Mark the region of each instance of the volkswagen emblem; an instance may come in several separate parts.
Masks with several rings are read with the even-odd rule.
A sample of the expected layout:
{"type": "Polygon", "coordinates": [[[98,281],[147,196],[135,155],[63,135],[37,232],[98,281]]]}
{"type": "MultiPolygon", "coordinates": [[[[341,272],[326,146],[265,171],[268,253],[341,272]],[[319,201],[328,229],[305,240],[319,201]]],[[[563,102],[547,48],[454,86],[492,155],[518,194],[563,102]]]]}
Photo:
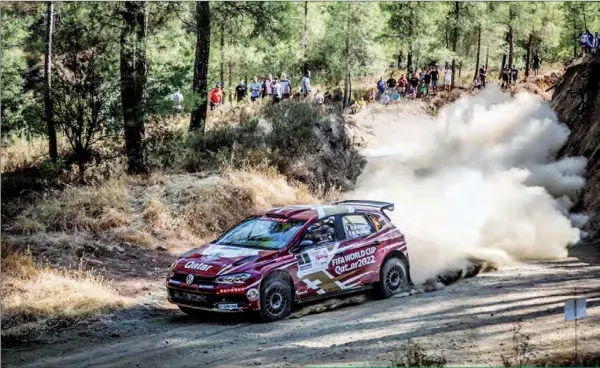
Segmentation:
{"type": "Polygon", "coordinates": [[[194,280],[194,276],[193,274],[189,274],[186,279],[186,283],[191,285],[192,284],[194,280]]]}

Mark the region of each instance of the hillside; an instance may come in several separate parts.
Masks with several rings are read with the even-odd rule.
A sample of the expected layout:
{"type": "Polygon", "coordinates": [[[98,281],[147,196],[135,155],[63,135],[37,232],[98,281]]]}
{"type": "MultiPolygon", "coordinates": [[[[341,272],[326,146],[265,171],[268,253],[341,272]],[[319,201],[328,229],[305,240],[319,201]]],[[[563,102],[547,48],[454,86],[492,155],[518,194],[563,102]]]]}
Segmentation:
{"type": "Polygon", "coordinates": [[[560,121],[566,124],[571,131],[569,138],[559,153],[559,156],[583,156],[588,159],[586,184],[582,195],[576,204],[574,210],[578,212],[585,212],[591,215],[588,227],[593,232],[592,236],[596,238],[600,235],[597,231],[600,221],[600,212],[598,206],[598,198],[600,198],[600,140],[600,97],[598,93],[600,88],[600,56],[594,59],[588,58],[578,60],[567,68],[561,82],[556,87],[551,104],[560,121]]]}

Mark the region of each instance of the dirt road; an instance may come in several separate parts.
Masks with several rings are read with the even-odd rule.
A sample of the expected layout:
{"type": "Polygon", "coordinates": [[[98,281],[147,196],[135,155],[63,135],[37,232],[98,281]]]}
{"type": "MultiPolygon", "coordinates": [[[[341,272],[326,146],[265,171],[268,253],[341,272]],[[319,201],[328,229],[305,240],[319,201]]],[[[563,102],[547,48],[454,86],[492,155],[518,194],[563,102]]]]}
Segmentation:
{"type": "Polygon", "coordinates": [[[446,355],[449,365],[501,365],[501,354],[510,354],[514,324],[522,320],[522,332],[530,336],[532,358],[559,351],[571,351],[574,339],[573,324],[564,322],[563,303],[575,293],[588,296],[588,317],[579,323],[579,350],[589,351],[600,346],[600,249],[589,245],[571,249],[570,258],[559,261],[519,264],[456,283],[438,291],[379,301],[368,300],[362,304],[267,324],[257,323],[242,315],[228,316],[209,316],[203,321],[190,319],[175,309],[124,311],[103,321],[69,330],[61,335],[46,338],[43,343],[2,350],[2,366],[39,367],[191,367],[200,366],[223,367],[257,365],[278,367],[289,366],[389,365],[402,351],[407,339],[413,339],[429,352],[446,355]]]}

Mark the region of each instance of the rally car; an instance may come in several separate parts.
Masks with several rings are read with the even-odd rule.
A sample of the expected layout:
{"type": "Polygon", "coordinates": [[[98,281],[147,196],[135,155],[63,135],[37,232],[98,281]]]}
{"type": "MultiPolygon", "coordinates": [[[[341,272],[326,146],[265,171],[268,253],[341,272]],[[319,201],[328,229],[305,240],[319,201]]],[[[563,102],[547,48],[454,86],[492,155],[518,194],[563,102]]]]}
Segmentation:
{"type": "Polygon", "coordinates": [[[268,210],[245,219],[214,241],[184,254],[172,265],[166,280],[169,301],[177,305],[185,313],[195,315],[207,310],[227,312],[258,311],[263,321],[270,322],[286,317],[294,304],[370,289],[379,297],[388,297],[411,284],[408,254],[404,236],[392,223],[385,210],[393,211],[394,204],[385,202],[354,200],[347,200],[324,205],[290,206],[268,210]]]}

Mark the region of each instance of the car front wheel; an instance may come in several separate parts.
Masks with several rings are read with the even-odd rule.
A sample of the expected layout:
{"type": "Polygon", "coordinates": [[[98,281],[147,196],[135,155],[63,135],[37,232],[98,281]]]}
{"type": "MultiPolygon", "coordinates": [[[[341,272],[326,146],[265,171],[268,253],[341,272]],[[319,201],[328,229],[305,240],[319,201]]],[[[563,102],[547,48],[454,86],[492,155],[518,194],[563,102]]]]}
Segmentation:
{"type": "Polygon", "coordinates": [[[288,282],[279,277],[275,276],[266,279],[261,287],[260,301],[261,305],[260,313],[261,319],[265,322],[271,322],[279,320],[286,317],[291,312],[292,300],[292,289],[288,282]]]}
{"type": "Polygon", "coordinates": [[[375,296],[379,298],[387,298],[399,291],[408,286],[409,282],[408,273],[408,267],[403,259],[396,257],[390,257],[383,265],[380,274],[380,281],[376,283],[374,291],[375,291],[375,296]]]}

